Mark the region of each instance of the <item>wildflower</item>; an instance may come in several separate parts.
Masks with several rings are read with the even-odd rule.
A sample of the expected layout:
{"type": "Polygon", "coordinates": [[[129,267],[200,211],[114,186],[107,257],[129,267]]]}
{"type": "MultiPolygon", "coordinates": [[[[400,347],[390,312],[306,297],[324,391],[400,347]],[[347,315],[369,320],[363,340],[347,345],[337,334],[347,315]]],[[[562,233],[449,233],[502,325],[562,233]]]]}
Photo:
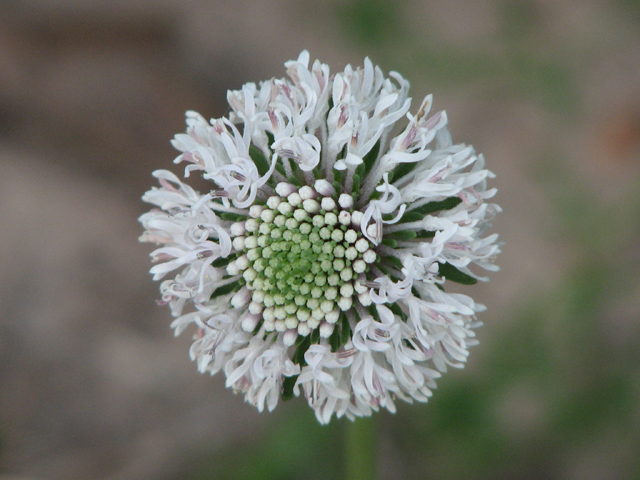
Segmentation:
{"type": "Polygon", "coordinates": [[[429,95],[414,114],[410,113],[409,83],[393,71],[388,78],[366,58],[363,69],[348,67],[331,77],[328,66],[316,61],[309,67],[309,54],[304,50],[297,60],[285,63],[290,80],[271,80],[229,92],[230,116],[208,122],[196,112],[187,112],[187,133],[176,135],[172,145],[181,152],[174,163],[186,163],[185,177],[198,172],[211,184],[210,192],[198,193],[166,169],[153,172],[161,184],[142,197],[157,207],[139,218],[145,229],[141,240],[161,245],[151,255],[157,263],[151,270],[156,281],[173,275],[161,284],[162,301],[176,318],[172,325],[178,335],[191,324],[196,330],[190,354],[200,371],[214,374],[223,369],[229,386],[260,410],[275,408],[279,399],[304,395],[320,422],[328,423],[334,414],[352,419],[384,408],[395,412],[395,400],[426,402],[436,385],[434,380],[450,367],[462,367],[475,340],[476,314],[485,308],[465,295],[444,292],[448,281],[469,284],[484,279],[476,269],[498,270],[492,263],[499,250],[496,235],[483,236],[499,207],[487,202],[497,191],[486,187],[486,180],[492,176],[472,147],[452,143],[444,111],[430,115],[432,99],[429,95]],[[403,130],[397,127],[404,117],[409,120],[403,130]]]}

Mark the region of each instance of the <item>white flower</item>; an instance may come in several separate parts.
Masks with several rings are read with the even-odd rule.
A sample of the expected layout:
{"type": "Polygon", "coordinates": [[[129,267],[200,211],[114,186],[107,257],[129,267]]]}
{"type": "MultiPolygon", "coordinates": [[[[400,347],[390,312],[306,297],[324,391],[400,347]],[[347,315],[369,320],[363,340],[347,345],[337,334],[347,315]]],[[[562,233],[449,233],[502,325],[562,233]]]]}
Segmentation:
{"type": "Polygon", "coordinates": [[[161,280],[161,303],[170,305],[176,334],[194,324],[195,337],[190,354],[201,372],[225,372],[227,384],[260,410],[275,408],[280,398],[304,395],[321,423],[328,423],[334,414],[352,419],[385,408],[394,412],[396,399],[426,402],[447,366],[462,367],[475,340],[476,314],[485,308],[465,295],[444,292],[448,282],[471,284],[484,279],[476,269],[496,270],[493,261],[500,250],[496,234],[484,235],[499,207],[486,202],[496,193],[485,184],[493,175],[484,168],[484,159],[469,146],[452,144],[444,111],[429,116],[433,97],[426,97],[414,115],[410,113],[409,83],[393,71],[388,78],[366,58],[362,69],[349,66],[331,77],[328,66],[316,61],[309,69],[309,55],[305,50],[297,60],[285,63],[289,79],[271,80],[228,93],[230,116],[208,122],[196,112],[187,112],[187,130],[171,142],[181,152],[174,162],[186,162],[185,177],[197,171],[212,187],[201,194],[164,169],[153,173],[160,183],[142,198],[156,207],[139,218],[145,229],[140,240],[160,245],[152,252],[154,280],[161,280]],[[405,116],[407,126],[395,128],[405,116]]]}

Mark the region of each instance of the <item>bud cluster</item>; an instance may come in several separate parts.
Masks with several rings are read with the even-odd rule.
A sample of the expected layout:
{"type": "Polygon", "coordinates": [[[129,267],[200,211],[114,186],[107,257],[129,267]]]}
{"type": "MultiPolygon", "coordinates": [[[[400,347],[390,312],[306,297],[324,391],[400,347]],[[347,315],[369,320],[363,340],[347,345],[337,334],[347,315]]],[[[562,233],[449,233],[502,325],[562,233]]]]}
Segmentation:
{"type": "Polygon", "coordinates": [[[306,336],[318,327],[320,337],[330,337],[342,312],[351,309],[355,295],[366,294],[365,274],[377,257],[369,241],[363,237],[360,227],[362,213],[353,209],[353,197],[345,195],[322,196],[318,190],[327,193],[326,189],[305,186],[298,189],[289,184],[280,183],[276,188],[277,195],[270,197],[264,205],[255,205],[250,208],[250,217],[244,222],[235,224],[231,229],[234,247],[244,254],[228,264],[227,271],[230,275],[242,274],[251,297],[249,312],[257,319],[254,325],[242,325],[251,331],[262,316],[265,331],[287,332],[284,340],[291,345],[299,335],[306,336]]]}

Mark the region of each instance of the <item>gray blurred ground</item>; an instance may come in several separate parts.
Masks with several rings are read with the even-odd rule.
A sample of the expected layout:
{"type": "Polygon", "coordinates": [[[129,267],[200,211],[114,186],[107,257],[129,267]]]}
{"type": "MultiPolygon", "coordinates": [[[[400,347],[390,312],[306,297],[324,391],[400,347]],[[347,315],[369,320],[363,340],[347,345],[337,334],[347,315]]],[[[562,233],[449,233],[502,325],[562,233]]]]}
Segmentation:
{"type": "MultiPolygon", "coordinates": [[[[200,376],[188,359],[189,337],[173,339],[168,310],[156,307],[157,287],[147,274],[149,246],[136,243],[141,231],[136,219],[146,208],[138,198],[152,185],[151,170],[171,167],[170,137],[184,130],[184,111],[192,108],[211,118],[225,114],[225,92],[244,83],[284,75],[282,64],[305,48],[336,70],[348,63],[359,65],[367,54],[386,71],[395,68],[411,80],[414,99],[434,92],[436,109],[447,109],[454,140],[474,144],[487,158],[504,212],[494,225],[506,244],[491,283],[464,291],[488,306],[480,336],[482,344],[459,379],[492,375],[481,367],[520,311],[541,298],[564,305],[553,293],[567,291],[567,278],[587,264],[618,266],[626,283],[612,286],[600,304],[597,342],[587,347],[613,352],[613,361],[629,384],[636,403],[626,418],[636,430],[640,427],[640,378],[635,357],[627,363],[621,355],[635,352],[640,344],[640,285],[636,272],[640,262],[637,210],[625,206],[637,204],[640,149],[640,9],[631,2],[579,1],[401,1],[394,7],[383,1],[322,1],[305,4],[291,0],[223,2],[189,1],[13,1],[0,2],[0,413],[0,468],[8,475],[50,479],[183,479],[188,465],[266,436],[293,407],[284,404],[272,415],[260,415],[223,387],[223,379],[200,376]]],[[[612,426],[586,446],[567,447],[553,465],[532,472],[528,478],[633,478],[635,449],[623,444],[612,426]]],[[[545,405],[533,383],[510,384],[495,406],[504,438],[535,437],[547,429],[545,405]]],[[[434,478],[427,467],[405,461],[398,442],[383,440],[379,460],[384,478],[434,478]]],[[[559,317],[540,319],[549,339],[561,338],[567,327],[559,317]]],[[[385,416],[381,428],[386,431],[403,418],[385,416]]],[[[510,471],[503,478],[524,478],[510,471]]]]}

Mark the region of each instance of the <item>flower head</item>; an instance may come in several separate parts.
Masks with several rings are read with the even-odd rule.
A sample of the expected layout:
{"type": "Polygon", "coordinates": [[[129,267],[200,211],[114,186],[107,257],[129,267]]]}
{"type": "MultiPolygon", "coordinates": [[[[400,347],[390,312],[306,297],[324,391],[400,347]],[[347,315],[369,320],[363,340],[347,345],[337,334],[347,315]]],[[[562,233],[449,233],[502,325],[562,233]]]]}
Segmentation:
{"type": "Polygon", "coordinates": [[[491,174],[472,147],[452,143],[445,112],[430,114],[432,99],[429,95],[414,114],[410,113],[409,83],[393,71],[388,78],[366,58],[363,69],[348,67],[331,77],[328,66],[317,61],[310,67],[307,51],[286,64],[289,80],[271,80],[229,92],[230,116],[208,122],[196,112],[187,112],[187,134],[177,134],[172,144],[181,152],[174,162],[186,163],[185,178],[197,171],[212,184],[209,192],[198,193],[166,169],[153,172],[160,183],[142,198],[157,207],[139,218],[146,231],[140,240],[160,244],[151,255],[157,263],[151,270],[155,280],[171,277],[161,283],[162,303],[171,305],[176,335],[193,323],[196,332],[190,355],[203,373],[224,370],[228,386],[243,394],[248,402],[271,411],[281,398],[304,395],[321,423],[327,423],[334,414],[352,419],[385,408],[395,412],[394,399],[427,401],[438,377],[450,366],[462,367],[475,340],[476,314],[484,308],[465,295],[444,292],[447,281],[469,284],[486,278],[478,276],[477,269],[496,270],[493,261],[499,250],[496,235],[483,236],[499,207],[486,201],[496,193],[485,185],[491,174]]]}

